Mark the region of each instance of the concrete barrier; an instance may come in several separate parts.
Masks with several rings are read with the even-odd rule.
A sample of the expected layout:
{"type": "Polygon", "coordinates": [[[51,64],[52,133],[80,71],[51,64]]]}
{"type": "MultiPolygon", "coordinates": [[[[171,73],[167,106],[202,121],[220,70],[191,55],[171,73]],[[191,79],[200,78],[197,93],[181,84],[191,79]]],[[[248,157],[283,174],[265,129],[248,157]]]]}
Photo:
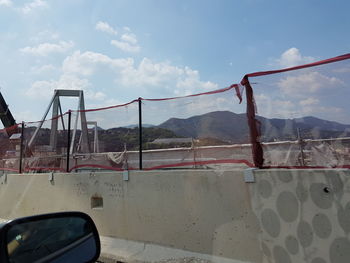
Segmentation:
{"type": "Polygon", "coordinates": [[[103,255],[113,259],[129,262],[173,262],[282,263],[299,262],[318,263],[350,263],[350,171],[345,169],[313,170],[277,170],[198,170],[134,171],[127,173],[93,173],[4,175],[0,177],[0,218],[6,219],[35,214],[59,211],[78,210],[90,214],[96,223],[102,237],[103,255]]]}
{"type": "MultiPolygon", "coordinates": [[[[241,170],[224,171],[206,170],[175,170],[170,171],[134,171],[129,173],[129,180],[125,181],[127,175],[122,173],[70,174],[37,174],[9,175],[0,178],[0,218],[10,218],[57,211],[72,210],[77,210],[85,212],[92,216],[101,235],[126,240],[137,241],[142,244],[154,244],[171,249],[161,255],[158,261],[171,259],[175,255],[179,256],[179,250],[184,251],[183,258],[186,254],[185,251],[195,252],[197,258],[208,259],[208,257],[217,262],[222,262],[226,259],[236,263],[247,262],[261,262],[262,255],[257,234],[259,231],[258,220],[252,211],[248,186],[244,182],[241,170]]],[[[132,260],[130,253],[128,260],[132,260]]]]}

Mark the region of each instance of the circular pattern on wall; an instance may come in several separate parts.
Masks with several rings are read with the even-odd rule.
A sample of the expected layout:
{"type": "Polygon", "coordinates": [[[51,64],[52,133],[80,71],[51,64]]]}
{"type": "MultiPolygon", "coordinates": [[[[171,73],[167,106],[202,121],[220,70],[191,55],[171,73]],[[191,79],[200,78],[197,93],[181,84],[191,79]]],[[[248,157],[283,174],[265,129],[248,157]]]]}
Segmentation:
{"type": "Polygon", "coordinates": [[[315,258],[310,262],[313,263],[327,263],[324,259],[317,257],[319,258],[315,258]]]}
{"type": "Polygon", "coordinates": [[[322,209],[327,209],[331,207],[333,202],[334,197],[332,192],[326,184],[320,183],[313,183],[310,187],[310,192],[311,198],[315,205],[322,209]]]}
{"type": "Polygon", "coordinates": [[[279,173],[278,176],[279,180],[285,183],[287,183],[291,182],[293,178],[291,174],[292,173],[279,173]]]}
{"type": "Polygon", "coordinates": [[[335,172],[319,173],[311,174],[310,180],[306,177],[301,177],[297,174],[282,171],[280,174],[276,173],[273,178],[267,177],[259,178],[255,189],[259,192],[255,196],[260,199],[257,208],[260,212],[261,228],[265,236],[261,244],[262,254],[266,262],[282,263],[299,262],[306,260],[310,263],[350,263],[350,223],[350,207],[348,187],[350,180],[346,181],[335,172]],[[306,259],[305,254],[310,252],[306,259]],[[337,218],[334,218],[336,212],[337,218]]]}
{"type": "Polygon", "coordinates": [[[315,234],[320,238],[325,239],[329,237],[332,231],[332,226],[330,221],[326,215],[321,213],[319,213],[314,216],[312,220],[312,224],[315,234]]]}
{"type": "Polygon", "coordinates": [[[308,193],[309,195],[308,191],[300,181],[297,184],[296,190],[296,194],[299,201],[300,199],[300,202],[306,202],[308,198],[308,193]]]}
{"type": "Polygon", "coordinates": [[[341,227],[344,231],[345,233],[349,233],[350,231],[350,202],[348,202],[345,207],[346,208],[341,207],[339,208],[337,213],[338,221],[341,227]]]}
{"type": "Polygon", "coordinates": [[[288,191],[281,192],[278,197],[276,203],[278,213],[283,220],[287,222],[291,222],[295,220],[297,218],[299,209],[299,204],[297,199],[294,194],[288,191]]]}
{"type": "Polygon", "coordinates": [[[261,217],[262,225],[265,230],[270,236],[275,238],[276,237],[279,235],[281,228],[281,226],[279,218],[275,211],[274,211],[271,209],[266,209],[262,211],[261,217]]]}
{"type": "Polygon", "coordinates": [[[310,246],[313,240],[313,231],[309,223],[308,223],[304,221],[300,221],[297,228],[297,236],[300,243],[304,248],[310,246]]]}
{"type": "Polygon", "coordinates": [[[330,184],[332,189],[333,189],[334,195],[340,198],[344,195],[344,184],[339,175],[336,176],[332,175],[331,175],[326,176],[326,177],[330,184]]]}
{"type": "Polygon", "coordinates": [[[271,253],[267,245],[263,242],[262,243],[262,250],[265,255],[269,258],[271,257],[271,253]]]}
{"type": "Polygon", "coordinates": [[[299,251],[299,245],[298,241],[294,236],[290,235],[286,237],[285,242],[285,246],[290,254],[294,255],[298,253],[299,251]]]}
{"type": "Polygon", "coordinates": [[[272,187],[270,183],[270,182],[264,179],[262,179],[258,184],[258,190],[260,194],[263,198],[269,198],[271,196],[272,192],[272,187]]]}
{"type": "Polygon", "coordinates": [[[273,250],[274,260],[275,258],[275,263],[291,263],[291,259],[288,253],[283,247],[279,246],[275,246],[273,250]]]}
{"type": "Polygon", "coordinates": [[[346,238],[336,238],[332,243],[330,247],[330,262],[333,263],[349,263],[350,255],[350,241],[346,238]]]}

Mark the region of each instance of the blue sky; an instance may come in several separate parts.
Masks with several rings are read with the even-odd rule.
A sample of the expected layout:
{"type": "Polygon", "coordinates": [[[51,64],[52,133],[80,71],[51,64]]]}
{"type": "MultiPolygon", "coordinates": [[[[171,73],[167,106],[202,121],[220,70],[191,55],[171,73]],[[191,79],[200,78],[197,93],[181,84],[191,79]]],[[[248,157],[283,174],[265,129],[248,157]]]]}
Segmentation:
{"type": "MultiPolygon", "coordinates": [[[[228,86],[241,80],[242,76],[246,73],[295,65],[348,53],[350,49],[350,17],[348,13],[350,6],[350,1],[322,1],[316,0],[302,1],[222,0],[218,1],[194,0],[105,1],[61,0],[46,1],[42,0],[17,1],[11,0],[0,0],[0,81],[1,91],[17,121],[40,119],[46,108],[55,88],[76,89],[84,89],[87,108],[123,103],[139,97],[157,98],[190,94],[228,86]]],[[[68,100],[64,107],[73,107],[73,102],[68,100]]],[[[315,103],[316,99],[310,97],[308,103],[315,103]]],[[[263,91],[258,97],[267,96],[263,91]]]]}

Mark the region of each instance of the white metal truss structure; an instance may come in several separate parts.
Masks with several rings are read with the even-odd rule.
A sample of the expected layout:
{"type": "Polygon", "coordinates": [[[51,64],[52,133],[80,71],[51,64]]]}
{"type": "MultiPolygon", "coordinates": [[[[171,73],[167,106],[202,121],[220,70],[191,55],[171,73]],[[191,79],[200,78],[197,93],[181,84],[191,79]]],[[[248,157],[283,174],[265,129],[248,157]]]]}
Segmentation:
{"type": "MultiPolygon", "coordinates": [[[[99,147],[98,130],[97,122],[95,121],[87,121],[87,125],[92,125],[93,127],[94,138],[93,143],[93,153],[99,153],[100,151],[99,147]]],[[[77,151],[79,151],[81,147],[82,137],[82,133],[79,140],[79,143],[77,147],[77,151]]]]}
{"type": "MultiPolygon", "coordinates": [[[[62,116],[62,110],[60,101],[60,97],[78,97],[79,99],[78,106],[73,128],[73,132],[71,140],[70,149],[70,154],[73,154],[74,148],[74,143],[76,135],[78,123],[79,116],[80,114],[81,128],[81,139],[80,148],[81,152],[86,153],[90,153],[90,147],[88,137],[87,123],[86,119],[84,97],[82,90],[55,90],[53,97],[43,117],[31,138],[28,144],[28,148],[31,149],[38,135],[38,133],[42,126],[52,106],[52,115],[50,137],[50,145],[52,149],[56,149],[57,143],[57,138],[59,115],[59,110],[62,116]]],[[[65,130],[63,119],[62,124],[65,130]]]]}

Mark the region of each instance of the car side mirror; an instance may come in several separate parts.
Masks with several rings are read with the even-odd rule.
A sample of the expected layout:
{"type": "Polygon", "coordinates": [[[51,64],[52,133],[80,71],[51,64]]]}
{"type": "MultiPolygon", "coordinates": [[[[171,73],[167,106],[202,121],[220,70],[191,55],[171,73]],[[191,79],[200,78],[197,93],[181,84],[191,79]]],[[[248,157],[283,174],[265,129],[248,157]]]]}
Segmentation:
{"type": "Polygon", "coordinates": [[[10,263],[33,262],[52,262],[56,263],[71,262],[95,262],[98,258],[100,254],[100,241],[98,232],[93,221],[87,214],[80,212],[62,212],[26,217],[13,220],[0,225],[0,262],[10,263]]]}

